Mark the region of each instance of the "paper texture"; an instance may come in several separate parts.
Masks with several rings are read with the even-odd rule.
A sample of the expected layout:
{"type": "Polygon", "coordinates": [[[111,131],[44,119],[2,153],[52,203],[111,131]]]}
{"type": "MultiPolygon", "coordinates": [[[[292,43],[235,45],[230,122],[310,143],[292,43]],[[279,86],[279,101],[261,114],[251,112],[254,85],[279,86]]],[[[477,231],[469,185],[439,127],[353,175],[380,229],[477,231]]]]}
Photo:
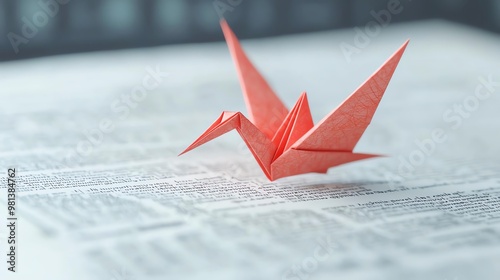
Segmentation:
{"type": "MultiPolygon", "coordinates": [[[[327,174],[306,174],[269,182],[237,134],[227,134],[181,157],[177,153],[210,124],[211,118],[229,107],[243,112],[243,102],[233,65],[224,43],[76,55],[5,63],[0,68],[0,168],[16,167],[19,175],[18,192],[18,272],[11,274],[1,265],[0,279],[333,279],[497,279],[500,274],[500,159],[498,112],[500,87],[498,38],[445,23],[433,21],[389,27],[349,65],[335,47],[344,41],[352,40],[353,33],[343,31],[301,35],[247,42],[248,51],[288,106],[294,103],[298,89],[307,88],[311,94],[308,102],[315,120],[322,118],[380,64],[380,57],[390,57],[392,47],[412,37],[411,53],[397,69],[402,73],[391,84],[370,126],[356,148],[360,152],[374,151],[393,156],[343,165],[329,170],[327,174]],[[482,93],[492,92],[487,99],[479,99],[477,111],[467,111],[467,119],[454,109],[454,105],[467,109],[478,87],[482,93]],[[476,43],[474,50],[466,48],[472,38],[476,43]],[[462,66],[459,70],[452,62],[459,58],[462,66]],[[447,44],[442,46],[443,34],[447,34],[447,44]],[[298,75],[293,67],[302,68],[298,75]]],[[[7,231],[3,225],[0,232],[0,253],[5,256],[7,231]]],[[[5,207],[5,185],[1,185],[0,206],[5,207]]]]}

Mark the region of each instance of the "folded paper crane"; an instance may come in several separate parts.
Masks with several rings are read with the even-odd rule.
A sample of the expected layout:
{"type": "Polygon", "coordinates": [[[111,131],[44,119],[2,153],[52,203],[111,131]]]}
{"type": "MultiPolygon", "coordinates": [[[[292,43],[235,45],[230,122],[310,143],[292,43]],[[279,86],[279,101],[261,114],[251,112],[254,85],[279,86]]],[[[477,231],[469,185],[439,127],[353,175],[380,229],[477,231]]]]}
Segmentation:
{"type": "Polygon", "coordinates": [[[221,26],[231,54],[237,69],[249,115],[248,120],[242,113],[224,111],[220,117],[197,139],[179,155],[181,155],[213,139],[234,129],[239,133],[257,161],[267,177],[272,180],[288,176],[312,172],[326,173],[328,168],[353,161],[375,157],[379,155],[354,153],[353,149],[369,124],[399,61],[409,41],[407,41],[370,77],[339,106],[314,126],[305,91],[301,96],[293,108],[289,112],[245,54],[236,37],[226,22],[222,19],[221,26]]]}

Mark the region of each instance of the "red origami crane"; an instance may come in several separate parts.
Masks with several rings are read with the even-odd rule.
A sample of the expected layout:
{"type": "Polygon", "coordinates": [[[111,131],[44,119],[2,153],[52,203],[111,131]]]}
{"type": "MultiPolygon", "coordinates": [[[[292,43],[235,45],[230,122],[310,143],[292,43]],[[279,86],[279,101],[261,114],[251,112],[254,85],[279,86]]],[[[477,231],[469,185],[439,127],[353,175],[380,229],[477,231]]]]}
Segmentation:
{"type": "Polygon", "coordinates": [[[236,65],[249,115],[248,119],[240,112],[234,112],[224,111],[220,117],[193,143],[183,151],[181,155],[213,139],[234,129],[239,133],[266,175],[271,181],[283,177],[311,172],[326,173],[328,168],[350,162],[379,156],[370,154],[354,153],[353,150],[365,130],[369,124],[399,61],[409,41],[407,41],[370,77],[339,106],[314,126],[305,91],[294,106],[289,112],[245,54],[236,37],[226,22],[222,19],[221,26],[232,57],[236,65]]]}

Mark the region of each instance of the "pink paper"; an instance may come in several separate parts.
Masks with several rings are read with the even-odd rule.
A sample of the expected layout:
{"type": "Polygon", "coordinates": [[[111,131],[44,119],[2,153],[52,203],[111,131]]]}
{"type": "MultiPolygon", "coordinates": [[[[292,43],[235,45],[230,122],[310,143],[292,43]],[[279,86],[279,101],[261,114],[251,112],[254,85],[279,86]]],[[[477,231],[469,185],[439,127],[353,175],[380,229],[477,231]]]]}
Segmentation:
{"type": "Polygon", "coordinates": [[[313,124],[306,93],[302,94],[292,110],[288,111],[282,102],[248,58],[241,47],[236,37],[226,22],[222,19],[221,26],[232,57],[235,63],[249,114],[249,119],[239,112],[224,112],[203,134],[181,153],[181,155],[213,139],[234,129],[239,133],[252,153],[267,177],[272,181],[283,177],[311,172],[326,173],[328,168],[353,161],[375,157],[379,155],[354,153],[353,150],[369,124],[404,51],[409,41],[407,41],[371,76],[343,102],[334,110],[315,125],[313,124]]]}

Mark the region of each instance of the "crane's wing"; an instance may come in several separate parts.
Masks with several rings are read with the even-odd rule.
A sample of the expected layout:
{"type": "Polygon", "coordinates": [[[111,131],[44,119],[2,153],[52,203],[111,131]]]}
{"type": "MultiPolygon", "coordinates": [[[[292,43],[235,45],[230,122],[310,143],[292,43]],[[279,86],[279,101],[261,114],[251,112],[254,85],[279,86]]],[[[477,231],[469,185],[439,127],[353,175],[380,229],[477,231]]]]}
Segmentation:
{"type": "Polygon", "coordinates": [[[352,151],[369,124],[373,116],[400,59],[409,41],[406,41],[383,65],[356,90],[338,107],[324,118],[292,145],[291,149],[325,151],[339,151],[348,152],[352,151]]]}
{"type": "Polygon", "coordinates": [[[249,115],[249,120],[271,140],[287,115],[288,111],[282,102],[270,87],[266,81],[250,61],[241,47],[238,40],[225,20],[221,20],[220,24],[226,41],[237,70],[244,97],[249,115]]]}

